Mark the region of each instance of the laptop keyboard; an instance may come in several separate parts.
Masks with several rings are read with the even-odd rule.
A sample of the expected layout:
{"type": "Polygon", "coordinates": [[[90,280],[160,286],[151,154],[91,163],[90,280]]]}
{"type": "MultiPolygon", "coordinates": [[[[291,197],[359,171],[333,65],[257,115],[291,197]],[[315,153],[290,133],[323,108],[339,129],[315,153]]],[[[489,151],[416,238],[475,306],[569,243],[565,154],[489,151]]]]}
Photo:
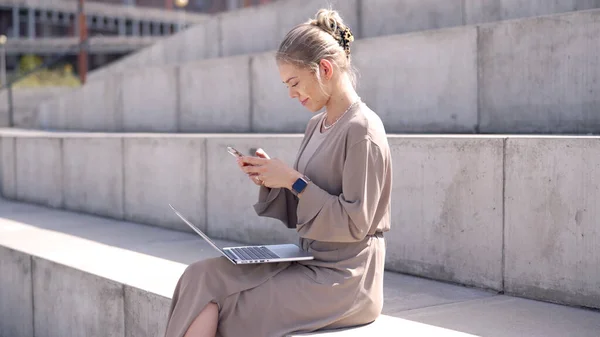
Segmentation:
{"type": "Polygon", "coordinates": [[[253,247],[246,247],[230,248],[234,253],[241,258],[247,260],[261,260],[273,258],[278,258],[278,256],[270,251],[268,248],[260,246],[255,246],[253,247]]]}

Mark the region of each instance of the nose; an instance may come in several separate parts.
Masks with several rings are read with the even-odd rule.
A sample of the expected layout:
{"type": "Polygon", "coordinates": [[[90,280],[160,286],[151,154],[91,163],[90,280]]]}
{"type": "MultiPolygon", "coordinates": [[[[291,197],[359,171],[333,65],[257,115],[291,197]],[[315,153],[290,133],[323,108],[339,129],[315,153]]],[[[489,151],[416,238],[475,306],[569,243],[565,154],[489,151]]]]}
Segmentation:
{"type": "Polygon", "coordinates": [[[290,87],[288,91],[289,91],[289,97],[293,99],[294,98],[298,97],[298,93],[297,95],[296,89],[295,91],[294,88],[290,87]]]}

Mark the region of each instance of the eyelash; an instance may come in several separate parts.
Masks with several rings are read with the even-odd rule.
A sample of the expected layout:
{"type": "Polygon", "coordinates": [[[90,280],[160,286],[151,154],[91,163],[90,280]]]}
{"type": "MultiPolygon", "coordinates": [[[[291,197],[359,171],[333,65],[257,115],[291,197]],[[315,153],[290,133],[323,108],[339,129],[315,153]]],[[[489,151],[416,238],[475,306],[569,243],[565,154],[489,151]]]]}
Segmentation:
{"type": "Polygon", "coordinates": [[[291,86],[294,87],[295,87],[299,84],[297,83],[293,85],[291,86]]]}

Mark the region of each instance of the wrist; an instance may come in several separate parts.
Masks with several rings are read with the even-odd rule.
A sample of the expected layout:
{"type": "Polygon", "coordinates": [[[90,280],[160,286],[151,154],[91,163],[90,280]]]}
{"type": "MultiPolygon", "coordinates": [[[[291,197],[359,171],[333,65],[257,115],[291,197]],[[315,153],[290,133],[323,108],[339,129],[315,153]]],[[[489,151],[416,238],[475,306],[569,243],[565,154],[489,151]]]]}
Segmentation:
{"type": "Polygon", "coordinates": [[[292,171],[291,175],[290,173],[290,178],[286,187],[290,190],[294,189],[293,188],[294,183],[300,178],[304,177],[303,176],[302,174],[296,171],[292,171]]]}

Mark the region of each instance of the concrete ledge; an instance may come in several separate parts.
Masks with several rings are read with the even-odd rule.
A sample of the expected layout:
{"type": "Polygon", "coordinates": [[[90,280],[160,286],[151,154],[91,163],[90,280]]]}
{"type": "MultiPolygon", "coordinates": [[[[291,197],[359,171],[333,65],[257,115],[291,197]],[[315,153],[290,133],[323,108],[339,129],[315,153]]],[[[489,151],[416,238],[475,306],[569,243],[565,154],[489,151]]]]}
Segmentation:
{"type": "MultiPolygon", "coordinates": [[[[359,70],[359,95],[382,119],[389,133],[571,133],[580,134],[600,132],[600,105],[596,99],[600,91],[593,83],[600,73],[596,65],[598,57],[591,38],[600,34],[600,9],[564,14],[374,38],[357,41],[353,48],[355,62],[359,70]]],[[[157,131],[212,132],[303,132],[311,113],[302,107],[296,99],[291,99],[279,76],[273,52],[201,61],[177,65],[180,81],[174,80],[174,66],[170,65],[124,73],[122,68],[118,73],[89,83],[81,89],[58,99],[44,102],[39,110],[40,128],[69,130],[153,132],[157,131]],[[139,91],[138,81],[153,82],[146,91],[139,91]],[[217,90],[205,90],[209,86],[217,90]]],[[[165,59],[158,43],[144,55],[150,58],[165,59]]],[[[273,5],[260,9],[250,9],[257,12],[274,10],[273,5]]]]}
{"type": "Polygon", "coordinates": [[[506,146],[505,251],[506,256],[505,279],[506,291],[517,295],[530,294],[536,298],[563,303],[577,303],[583,306],[600,308],[600,248],[598,244],[600,229],[598,225],[600,192],[600,138],[587,139],[555,139],[543,141],[539,139],[509,139],[506,146]]]}
{"type": "Polygon", "coordinates": [[[33,336],[33,306],[31,257],[28,255],[19,251],[0,246],[0,269],[2,273],[0,280],[0,320],[0,335],[18,337],[33,336]]]}
{"type": "MultiPolygon", "coordinates": [[[[212,257],[218,254],[196,235],[28,205],[3,201],[0,206],[0,263],[3,273],[0,279],[0,294],[6,299],[32,304],[33,309],[21,306],[23,313],[13,310],[6,317],[6,311],[0,311],[0,331],[10,331],[13,337],[30,336],[34,322],[37,336],[63,336],[75,331],[80,335],[111,336],[159,336],[164,332],[171,295],[177,280],[187,265],[198,260],[212,257]],[[34,318],[27,310],[36,312],[34,318]]],[[[312,333],[317,336],[363,336],[369,332],[379,336],[397,336],[399,330],[408,336],[434,335],[439,336],[512,336],[534,335],[538,332],[547,337],[565,336],[576,331],[578,336],[596,336],[600,317],[600,312],[584,310],[525,300],[404,275],[385,272],[383,315],[372,324],[356,328],[312,333]],[[567,317],[567,322],[557,321],[555,317],[567,317]],[[518,317],[511,315],[516,311],[520,312],[518,317]]],[[[231,245],[236,243],[217,240],[219,245],[231,245]]]]}
{"type": "MultiPolygon", "coordinates": [[[[599,151],[600,137],[558,137],[389,135],[395,170],[392,203],[393,230],[386,236],[389,244],[386,262],[388,269],[435,279],[497,290],[513,291],[522,296],[570,304],[595,307],[599,296],[596,271],[597,255],[592,244],[600,235],[595,228],[593,204],[595,190],[593,154],[599,151]],[[532,261],[543,260],[534,269],[523,262],[526,255],[532,261]],[[548,231],[541,242],[539,223],[547,223],[548,231]],[[588,190],[571,190],[571,186],[585,186],[588,190]],[[548,162],[547,168],[538,167],[539,162],[548,162]],[[539,283],[539,278],[548,278],[549,283],[539,283]]],[[[211,235],[217,238],[253,243],[268,243],[291,239],[292,234],[273,219],[256,219],[252,206],[256,200],[256,188],[237,168],[225,147],[231,145],[248,154],[258,147],[291,164],[298,150],[301,135],[263,135],[99,134],[22,131],[9,129],[1,131],[3,187],[8,192],[16,192],[14,199],[185,231],[190,230],[170,213],[167,203],[174,204],[211,235]],[[17,183],[13,190],[10,182],[14,179],[17,183]],[[16,143],[16,154],[11,144],[16,143]]]]}
{"type": "Polygon", "coordinates": [[[63,207],[62,176],[63,172],[62,157],[62,139],[58,138],[34,137],[15,137],[14,157],[10,159],[5,163],[7,170],[11,170],[11,164],[15,166],[16,199],[33,203],[40,204],[52,207],[63,207]]]}
{"type": "Polygon", "coordinates": [[[492,1],[470,0],[453,3],[446,0],[312,0],[303,1],[301,5],[294,0],[279,0],[271,4],[223,13],[204,20],[200,19],[197,24],[183,32],[167,38],[156,45],[163,53],[169,53],[175,57],[161,58],[148,57],[153,51],[153,47],[147,47],[113,64],[94,71],[89,78],[94,80],[122,69],[125,63],[143,67],[177,63],[200,58],[220,57],[265,52],[276,49],[285,33],[294,26],[312,18],[318,9],[330,6],[339,10],[358,38],[365,38],[460,26],[467,24],[473,24],[590,9],[600,7],[596,0],[550,0],[533,2],[529,0],[500,0],[492,1]],[[190,59],[189,55],[199,55],[190,59]]]}

